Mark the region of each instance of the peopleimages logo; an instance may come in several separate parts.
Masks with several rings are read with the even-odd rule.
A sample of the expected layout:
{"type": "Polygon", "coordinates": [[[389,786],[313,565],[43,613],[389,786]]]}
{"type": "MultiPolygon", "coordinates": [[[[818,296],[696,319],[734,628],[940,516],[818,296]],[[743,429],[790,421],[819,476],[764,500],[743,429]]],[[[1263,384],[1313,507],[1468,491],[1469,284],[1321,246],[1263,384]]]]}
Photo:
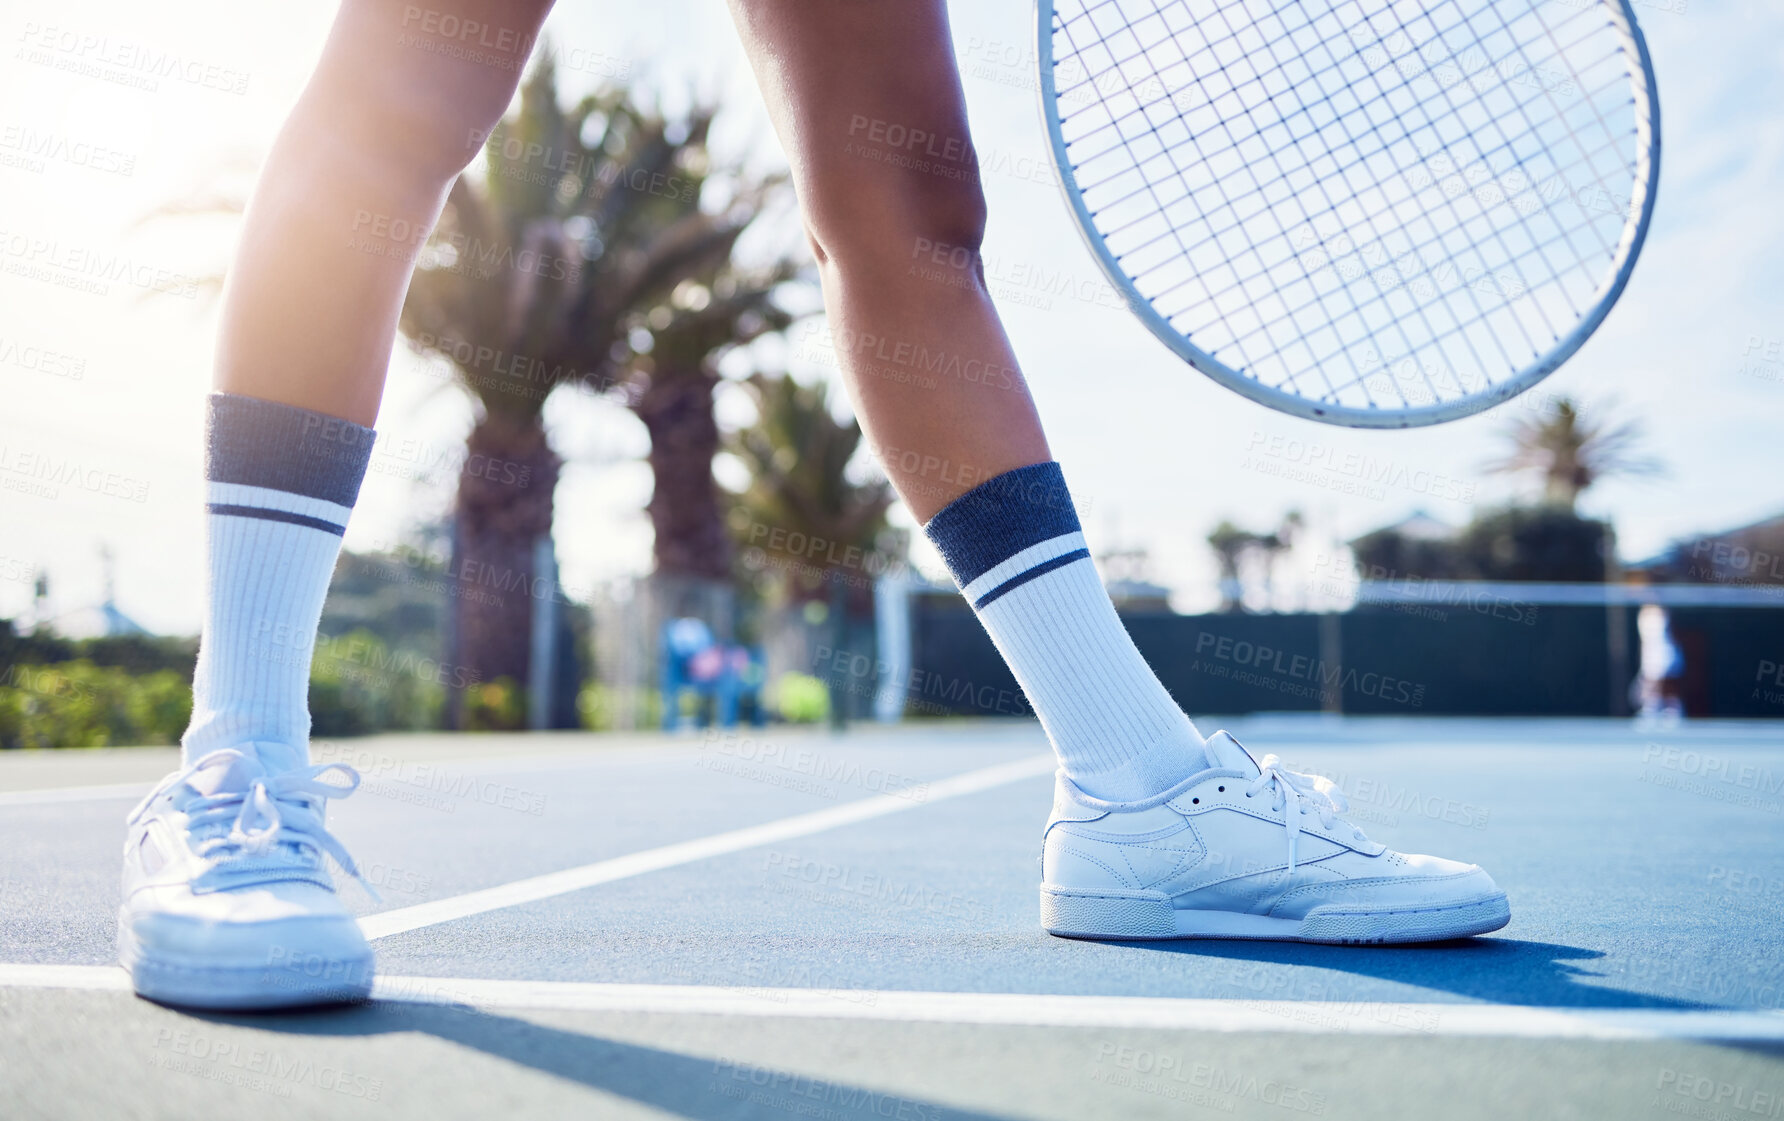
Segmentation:
{"type": "Polygon", "coordinates": [[[1351,816],[1373,820],[1385,825],[1399,824],[1398,814],[1414,815],[1467,828],[1485,829],[1490,819],[1490,810],[1471,803],[1440,795],[1428,794],[1372,777],[1357,776],[1289,761],[1283,765],[1293,771],[1319,775],[1331,781],[1351,805],[1351,816]],[[1386,813],[1371,813],[1372,808],[1386,813]]]}
{"type": "Polygon", "coordinates": [[[14,59],[152,92],[157,90],[162,79],[238,95],[245,94],[250,77],[246,72],[187,56],[146,43],[122,40],[78,29],[27,21],[17,39],[21,46],[14,59]]]}
{"type": "Polygon", "coordinates": [[[383,1080],[330,1065],[318,1065],[306,1059],[292,1057],[260,1047],[246,1046],[233,1040],[212,1037],[199,1030],[164,1027],[157,1029],[153,1047],[166,1054],[150,1059],[151,1066],[289,1097],[288,1085],[305,1085],[344,1096],[376,1102],[382,1098],[383,1080]]]}
{"type": "Polygon", "coordinates": [[[85,359],[30,344],[22,344],[5,336],[0,336],[0,365],[8,365],[70,380],[83,380],[86,365],[85,359]]]}
{"type": "MultiPolygon", "coordinates": [[[[1670,1067],[1661,1067],[1657,1074],[1656,1089],[1690,1101],[1724,1108],[1749,1117],[1779,1118],[1784,1113],[1784,1096],[1777,1091],[1757,1090],[1708,1077],[1680,1071],[1670,1067]]],[[[1678,1112],[1686,1103],[1661,1099],[1653,1103],[1669,1111],[1678,1112]]]]}
{"type": "Polygon", "coordinates": [[[16,230],[0,230],[0,269],[9,274],[96,295],[106,295],[113,283],[125,284],[147,291],[187,299],[196,298],[200,287],[196,278],[150,263],[140,262],[130,256],[51,238],[44,238],[16,230]]]}
{"type": "Polygon", "coordinates": [[[1247,444],[1247,465],[1253,460],[1262,458],[1298,466],[1380,488],[1391,488],[1465,504],[1474,502],[1476,488],[1473,482],[1427,469],[1378,458],[1364,453],[1344,450],[1324,442],[1254,430],[1247,444]]]}
{"type": "MultiPolygon", "coordinates": [[[[778,743],[708,728],[699,745],[702,751],[766,768],[781,770],[823,782],[856,787],[917,802],[927,801],[929,783],[877,767],[864,767],[857,761],[834,758],[806,747],[789,747],[778,743]]],[[[723,770],[711,764],[717,761],[708,755],[706,769],[723,770]]]]}
{"type": "Polygon", "coordinates": [[[1342,690],[1360,696],[1370,696],[1415,707],[1422,707],[1426,686],[1375,671],[1363,670],[1300,654],[1295,654],[1246,640],[1238,640],[1204,631],[1198,635],[1194,651],[1199,656],[1206,655],[1218,661],[1243,667],[1250,676],[1235,676],[1236,680],[1259,685],[1269,678],[1258,679],[1259,674],[1295,682],[1307,682],[1327,692],[1342,690]]]}
{"type": "Polygon", "coordinates": [[[853,138],[863,137],[873,143],[934,159],[956,162],[971,160],[972,149],[965,139],[958,137],[943,137],[919,128],[912,128],[902,124],[856,114],[851,117],[849,136],[853,138]]]}
{"type": "Polygon", "coordinates": [[[1254,1075],[1224,1069],[1205,1062],[1186,1062],[1177,1056],[1105,1041],[1098,1046],[1097,1063],[1111,1065],[1129,1077],[1099,1070],[1091,1072],[1094,1080],[1175,1098],[1184,1096],[1182,1091],[1199,1090],[1231,1099],[1247,1099],[1314,1116],[1324,1115],[1328,1102],[1326,1095],[1273,1078],[1260,1079],[1254,1075]]]}
{"type": "Polygon", "coordinates": [[[994,912],[986,903],[930,885],[901,882],[877,871],[844,864],[825,862],[782,851],[772,851],[765,856],[764,872],[778,873],[780,879],[773,889],[784,892],[793,887],[810,888],[802,897],[821,903],[855,903],[870,911],[919,911],[981,923],[989,922],[994,912]]]}
{"type": "Polygon", "coordinates": [[[522,56],[531,51],[534,38],[510,28],[495,26],[473,19],[463,18],[453,13],[411,5],[405,7],[402,24],[405,29],[418,27],[422,33],[485,49],[522,56]]]}
{"type": "Polygon", "coordinates": [[[749,1063],[718,1059],[713,1064],[714,1088],[727,1097],[748,1098],[752,1104],[768,1106],[794,1114],[818,1117],[842,1116],[845,1110],[850,1116],[870,1115],[901,1121],[930,1121],[945,1116],[939,1107],[875,1091],[795,1074],[749,1063]]]}
{"type": "Polygon", "coordinates": [[[1752,764],[1736,764],[1721,756],[1657,744],[1649,744],[1644,750],[1643,761],[1689,776],[1767,794],[1784,794],[1784,777],[1767,768],[1752,764]]]}
{"type": "Polygon", "coordinates": [[[42,131],[17,123],[0,126],[0,163],[18,167],[21,162],[30,170],[42,171],[47,160],[106,173],[129,176],[134,172],[136,156],[64,134],[42,131]]]}
{"type": "Polygon", "coordinates": [[[7,490],[52,499],[59,498],[64,488],[71,488],[102,496],[140,503],[146,503],[149,487],[149,481],[66,457],[0,444],[0,486],[7,490]]]}

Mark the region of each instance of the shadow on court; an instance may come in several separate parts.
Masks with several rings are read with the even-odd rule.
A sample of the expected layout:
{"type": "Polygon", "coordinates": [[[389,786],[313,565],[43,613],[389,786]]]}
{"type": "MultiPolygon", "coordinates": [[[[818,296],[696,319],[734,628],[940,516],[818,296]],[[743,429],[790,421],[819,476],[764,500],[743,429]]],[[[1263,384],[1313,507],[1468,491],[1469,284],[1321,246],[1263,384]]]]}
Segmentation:
{"type": "Polygon", "coordinates": [[[298,1013],[224,1015],[173,1009],[207,1022],[298,1035],[349,1038],[408,1033],[423,1033],[665,1112],[702,1121],[748,1121],[808,1113],[829,1117],[882,1121],[889,1117],[943,1117],[965,1121],[1014,1121],[1005,1115],[982,1113],[753,1063],[709,1059],[547,1026],[462,1005],[435,1005],[374,1002],[298,1013]]]}
{"type": "MultiPolygon", "coordinates": [[[[1608,957],[1603,951],[1554,943],[1485,937],[1401,946],[1354,946],[1213,940],[1106,943],[1144,952],[1327,970],[1435,989],[1490,1003],[1579,1008],[1707,1009],[1720,1006],[1631,991],[1596,982],[1616,976],[1573,963],[1590,963],[1608,957]]],[[[1336,998],[1320,995],[1321,981],[1292,973],[1262,972],[1230,983],[1250,999],[1314,1000],[1336,998]]]]}

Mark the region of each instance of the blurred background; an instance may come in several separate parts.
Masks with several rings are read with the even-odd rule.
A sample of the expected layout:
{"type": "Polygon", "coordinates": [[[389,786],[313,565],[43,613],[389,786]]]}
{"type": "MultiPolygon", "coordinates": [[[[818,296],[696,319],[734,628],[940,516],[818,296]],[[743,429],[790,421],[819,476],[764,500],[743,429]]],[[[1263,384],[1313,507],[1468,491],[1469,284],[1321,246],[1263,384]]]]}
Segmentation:
{"type": "MultiPolygon", "coordinates": [[[[508,117],[462,180],[419,261],[366,481],[329,597],[311,685],[317,736],[411,729],[633,729],[701,724],[1026,716],[1024,698],[875,464],[846,403],[785,168],[721,0],[661,0],[649,5],[562,3],[508,117]],[[664,279],[624,300],[569,354],[530,347],[511,321],[550,314],[554,287],[632,293],[644,267],[664,279]]],[[[1170,356],[1123,309],[1067,219],[1038,121],[1028,0],[960,0],[950,7],[991,219],[985,266],[1105,579],[1136,640],[1187,711],[1616,716],[1652,721],[1784,715],[1784,481],[1776,436],[1784,397],[1784,129],[1783,10],[1756,0],[1638,4],[1661,84],[1665,150],[1655,222],[1631,286],[1596,336],[1558,375],[1492,413],[1418,432],[1348,432],[1277,415],[1220,389],[1170,356]]],[[[173,743],[185,725],[201,607],[202,421],[221,282],[256,168],[319,52],[334,6],[6,2],[0,12],[0,693],[0,747],[173,743]]]]}

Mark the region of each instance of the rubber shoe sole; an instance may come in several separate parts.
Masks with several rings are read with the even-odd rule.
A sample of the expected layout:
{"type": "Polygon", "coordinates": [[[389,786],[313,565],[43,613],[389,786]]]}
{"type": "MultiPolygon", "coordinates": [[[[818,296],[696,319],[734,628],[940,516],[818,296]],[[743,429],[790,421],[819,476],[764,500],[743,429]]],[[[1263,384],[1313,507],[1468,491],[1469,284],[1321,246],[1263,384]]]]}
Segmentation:
{"type": "Polygon", "coordinates": [[[1173,908],[1167,899],[1154,894],[1110,892],[1099,894],[1068,892],[1041,887],[1041,924],[1048,933],[1062,937],[1104,940],[1213,939],[1292,941],[1331,944],[1397,944],[1442,941],[1488,933],[1507,926],[1511,915],[1506,894],[1500,892],[1472,900],[1420,908],[1386,909],[1328,905],[1317,907],[1300,920],[1230,912],[1173,908]]]}
{"type": "Polygon", "coordinates": [[[320,955],[254,963],[222,964],[204,960],[188,960],[144,951],[133,935],[121,909],[118,928],[119,961],[130,974],[136,994],[158,1003],[210,1010],[254,1011],[361,1002],[370,997],[375,960],[369,949],[364,955],[350,958],[326,958],[320,955]]]}

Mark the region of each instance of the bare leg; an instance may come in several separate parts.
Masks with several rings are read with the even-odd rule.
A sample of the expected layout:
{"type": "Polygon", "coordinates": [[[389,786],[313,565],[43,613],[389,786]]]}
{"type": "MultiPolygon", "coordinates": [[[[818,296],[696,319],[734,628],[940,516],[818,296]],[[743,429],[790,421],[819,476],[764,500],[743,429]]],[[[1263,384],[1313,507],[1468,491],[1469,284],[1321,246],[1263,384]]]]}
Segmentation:
{"type": "Polygon", "coordinates": [[[1135,649],[1095,571],[1059,466],[1053,463],[1034,406],[987,292],[979,252],[986,217],[943,0],[862,0],[826,4],[802,0],[730,0],[793,168],[809,234],[822,267],[826,300],[844,375],[880,459],[1023,688],[1073,780],[1100,797],[1123,802],[1156,794],[1206,764],[1200,737],[1135,649]]]}
{"type": "Polygon", "coordinates": [[[826,302],[844,377],[870,442],[913,513],[923,522],[965,491],[993,476],[1051,458],[1039,420],[984,283],[979,255],[985,212],[943,0],[862,0],[822,3],[805,0],[731,0],[732,9],[792,168],[810,238],[820,264],[826,302]]]}
{"type": "Polygon", "coordinates": [[[308,691],[314,642],[340,545],[371,454],[371,429],[415,253],[438,217],[447,189],[507,105],[549,0],[432,0],[426,8],[385,0],[345,0],[319,66],[275,146],[250,206],[227,294],[206,438],[206,609],[182,769],[131,817],[125,850],[119,950],[137,993],[168,1003],[220,1009],[261,1009],[365,999],[374,969],[371,948],[324,873],[323,852],[358,876],[347,849],[327,830],[319,806],[356,788],[321,778],[341,765],[310,765],[308,691]],[[228,840],[212,830],[216,810],[241,816],[228,840]],[[196,789],[205,794],[203,814],[187,798],[196,789]]]}
{"type": "Polygon", "coordinates": [[[303,407],[370,426],[375,419],[400,311],[418,248],[435,223],[452,182],[478,151],[482,137],[507,108],[551,0],[435,0],[423,7],[388,0],[345,0],[314,76],[278,138],[257,184],[228,281],[214,383],[222,391],[303,407]]]}

